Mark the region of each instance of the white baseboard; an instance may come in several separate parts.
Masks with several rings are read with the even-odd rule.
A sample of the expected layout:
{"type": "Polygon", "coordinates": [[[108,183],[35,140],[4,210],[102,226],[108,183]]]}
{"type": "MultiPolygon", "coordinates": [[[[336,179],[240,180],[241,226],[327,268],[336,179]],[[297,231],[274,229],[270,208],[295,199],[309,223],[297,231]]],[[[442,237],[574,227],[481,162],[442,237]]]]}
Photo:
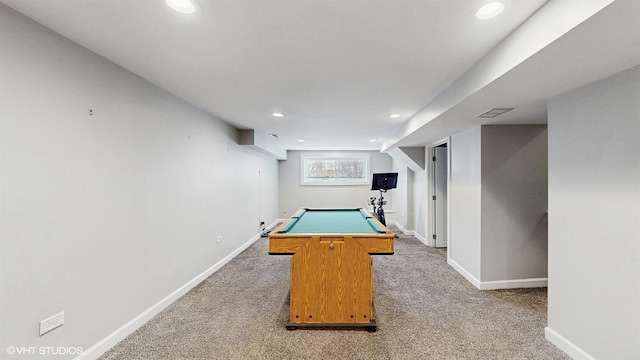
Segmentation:
{"type": "Polygon", "coordinates": [[[575,360],[597,360],[571,342],[549,327],[547,326],[545,329],[545,337],[546,339],[575,360]]]}
{"type": "Polygon", "coordinates": [[[477,279],[470,273],[451,258],[447,258],[447,263],[451,266],[466,279],[471,283],[477,288],[480,289],[480,281],[477,279]]]}
{"type": "Polygon", "coordinates": [[[418,239],[420,241],[427,246],[429,246],[433,247],[433,245],[429,244],[429,241],[423,236],[419,234],[414,231],[412,235],[418,239]]]}
{"type": "Polygon", "coordinates": [[[506,289],[525,288],[546,287],[548,283],[548,278],[542,278],[516,279],[511,280],[489,281],[481,281],[479,280],[451,258],[449,258],[447,263],[451,266],[477,288],[480,290],[491,290],[506,289]]]}
{"type": "Polygon", "coordinates": [[[401,224],[394,220],[390,223],[392,224],[400,229],[403,233],[403,234],[408,235],[413,235],[414,231],[404,228],[401,224]]]}
{"type": "Polygon", "coordinates": [[[413,230],[409,230],[405,228],[400,224],[396,221],[391,222],[397,227],[406,235],[412,236],[417,238],[419,241],[428,246],[432,246],[433,247],[435,245],[430,244],[426,238],[413,230]]]}
{"type": "Polygon", "coordinates": [[[417,233],[413,230],[409,230],[405,228],[396,221],[391,222],[397,227],[406,235],[413,236],[426,245],[429,245],[426,238],[425,238],[421,235],[417,233]]]}
{"type": "MultiPolygon", "coordinates": [[[[149,308],[94,345],[82,352],[82,354],[75,358],[77,360],[81,359],[84,360],[96,359],[125,338],[143,325],[167,307],[221,268],[260,238],[260,234],[257,234],[237,249],[215,264],[149,308]]],[[[274,226],[279,222],[277,221],[269,226],[269,228],[274,226]]]]}
{"type": "Polygon", "coordinates": [[[492,281],[480,282],[480,290],[488,290],[507,289],[524,288],[528,288],[547,287],[548,282],[548,278],[530,278],[526,279],[516,279],[512,280],[492,281]]]}

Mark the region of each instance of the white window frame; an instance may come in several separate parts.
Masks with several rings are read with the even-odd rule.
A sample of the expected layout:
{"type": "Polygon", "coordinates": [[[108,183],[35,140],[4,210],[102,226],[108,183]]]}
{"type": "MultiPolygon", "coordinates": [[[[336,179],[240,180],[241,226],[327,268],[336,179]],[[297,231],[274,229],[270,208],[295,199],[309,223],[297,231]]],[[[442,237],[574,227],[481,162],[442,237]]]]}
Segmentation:
{"type": "MultiPolygon", "coordinates": [[[[301,154],[301,185],[369,185],[369,177],[370,159],[369,154],[330,155],[308,154],[301,154]],[[341,161],[356,161],[361,162],[362,166],[361,176],[353,177],[339,177],[338,171],[333,173],[337,176],[317,176],[312,173],[312,164],[320,161],[329,163],[333,162],[336,169],[341,161]]],[[[330,172],[330,170],[325,171],[330,172]]]]}

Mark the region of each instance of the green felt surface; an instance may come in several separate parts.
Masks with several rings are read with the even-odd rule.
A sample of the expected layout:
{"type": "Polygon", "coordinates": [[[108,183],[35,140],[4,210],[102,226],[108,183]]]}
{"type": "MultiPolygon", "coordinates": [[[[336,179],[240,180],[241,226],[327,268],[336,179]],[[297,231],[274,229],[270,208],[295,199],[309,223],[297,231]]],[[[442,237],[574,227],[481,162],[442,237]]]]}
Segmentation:
{"type": "Polygon", "coordinates": [[[292,222],[280,232],[293,233],[375,233],[384,232],[369,218],[367,213],[360,209],[307,209],[298,212],[292,222]]]}

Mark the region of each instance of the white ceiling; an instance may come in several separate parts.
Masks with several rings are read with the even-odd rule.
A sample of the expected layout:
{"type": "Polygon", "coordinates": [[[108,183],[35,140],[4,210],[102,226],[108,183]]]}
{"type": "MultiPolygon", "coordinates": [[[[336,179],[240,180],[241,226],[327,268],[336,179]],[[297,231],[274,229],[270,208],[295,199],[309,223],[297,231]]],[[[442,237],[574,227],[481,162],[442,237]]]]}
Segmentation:
{"type": "Polygon", "coordinates": [[[397,146],[421,146],[479,123],[545,123],[547,98],[640,63],[640,32],[638,28],[639,0],[618,0],[608,9],[597,11],[612,0],[508,0],[505,12],[495,19],[479,21],[471,14],[487,0],[197,0],[198,12],[190,15],[175,13],[160,0],[0,0],[23,14],[240,129],[254,129],[262,135],[279,134],[276,144],[287,149],[387,150],[397,146]],[[517,108],[493,121],[480,121],[474,116],[495,106],[517,108]],[[286,114],[284,118],[274,118],[271,114],[276,111],[286,114]],[[402,115],[397,119],[388,118],[393,112],[402,115]]]}

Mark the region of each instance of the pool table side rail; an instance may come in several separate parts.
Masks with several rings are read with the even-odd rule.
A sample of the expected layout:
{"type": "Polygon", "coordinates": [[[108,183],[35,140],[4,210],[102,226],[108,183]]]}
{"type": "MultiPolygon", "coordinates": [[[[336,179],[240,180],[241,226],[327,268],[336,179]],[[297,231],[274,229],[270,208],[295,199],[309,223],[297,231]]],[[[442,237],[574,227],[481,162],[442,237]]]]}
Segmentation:
{"type": "MultiPolygon", "coordinates": [[[[338,209],[322,208],[301,208],[290,218],[271,232],[274,233],[289,233],[291,230],[303,216],[306,212],[313,211],[317,212],[326,211],[359,211],[367,223],[372,229],[374,231],[378,233],[389,233],[391,231],[369,212],[363,208],[342,208],[338,209]]],[[[312,234],[325,234],[321,233],[315,232],[312,234]]],[[[359,233],[350,233],[354,235],[359,233]]],[[[306,233],[298,233],[301,234],[308,234],[306,233]]]]}
{"type": "Polygon", "coordinates": [[[314,241],[365,241],[370,255],[394,255],[394,234],[389,231],[388,233],[378,234],[346,234],[326,233],[320,234],[316,233],[310,234],[301,234],[273,233],[269,234],[269,255],[295,255],[300,249],[301,244],[309,240],[314,241]]]}
{"type": "MultiPolygon", "coordinates": [[[[369,246],[373,246],[368,253],[371,255],[394,255],[394,240],[395,234],[364,209],[360,208],[348,209],[339,209],[347,211],[352,210],[357,210],[361,212],[368,222],[372,222],[379,231],[375,233],[290,233],[288,231],[299,219],[302,214],[310,209],[308,208],[302,208],[295,213],[292,217],[281,224],[269,234],[269,255],[294,255],[297,251],[302,241],[314,239],[320,240],[329,238],[332,239],[340,238],[356,240],[362,239],[367,240],[371,240],[369,246]]],[[[315,209],[314,207],[313,211],[330,211],[336,209],[315,209]]]]}

